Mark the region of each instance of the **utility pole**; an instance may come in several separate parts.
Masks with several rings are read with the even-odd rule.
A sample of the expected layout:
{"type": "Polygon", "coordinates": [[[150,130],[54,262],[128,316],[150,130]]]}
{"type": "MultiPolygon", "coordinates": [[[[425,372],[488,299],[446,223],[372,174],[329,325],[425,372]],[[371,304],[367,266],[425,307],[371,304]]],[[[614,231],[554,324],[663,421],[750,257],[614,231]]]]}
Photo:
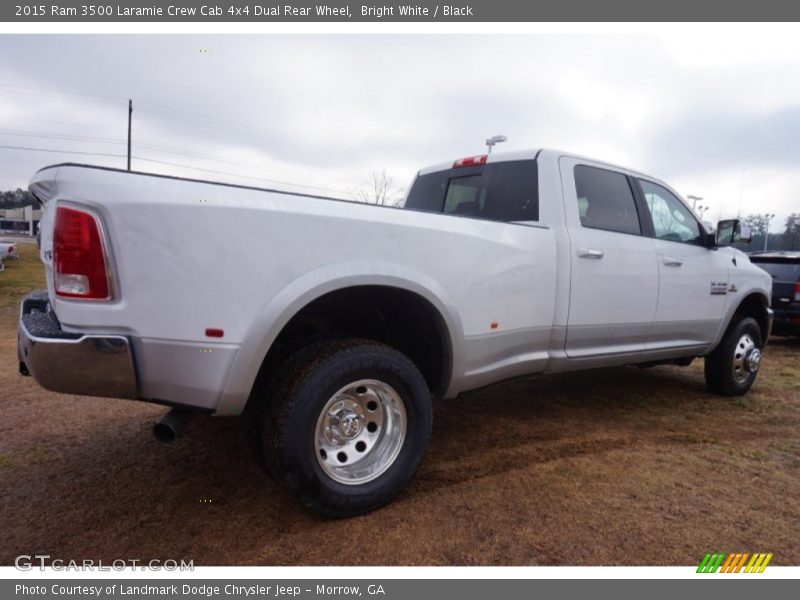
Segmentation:
{"type": "Polygon", "coordinates": [[[128,122],[127,152],[127,170],[130,171],[131,169],[131,134],[132,114],[133,110],[132,105],[132,99],[129,99],[128,122]]]}

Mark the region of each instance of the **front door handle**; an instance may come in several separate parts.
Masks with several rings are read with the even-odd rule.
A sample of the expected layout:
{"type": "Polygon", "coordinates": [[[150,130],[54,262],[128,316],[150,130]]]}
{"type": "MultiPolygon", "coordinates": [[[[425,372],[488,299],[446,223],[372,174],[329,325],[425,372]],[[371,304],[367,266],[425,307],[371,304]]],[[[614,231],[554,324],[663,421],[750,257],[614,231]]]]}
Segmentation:
{"type": "Polygon", "coordinates": [[[683,262],[682,260],[676,258],[666,257],[662,259],[665,266],[669,266],[676,267],[682,266],[683,262]]]}
{"type": "Polygon", "coordinates": [[[597,249],[583,248],[579,248],[578,251],[578,256],[582,258],[586,258],[599,259],[603,258],[604,254],[602,250],[597,249]]]}

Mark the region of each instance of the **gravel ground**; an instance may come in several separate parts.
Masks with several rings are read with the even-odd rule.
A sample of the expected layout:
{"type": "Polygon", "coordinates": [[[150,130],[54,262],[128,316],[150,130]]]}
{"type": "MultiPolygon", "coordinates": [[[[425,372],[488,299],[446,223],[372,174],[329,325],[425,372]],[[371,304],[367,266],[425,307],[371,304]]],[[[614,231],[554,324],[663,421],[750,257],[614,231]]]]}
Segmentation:
{"type": "Polygon", "coordinates": [[[702,360],[690,367],[622,368],[511,381],[435,404],[433,443],[418,475],[406,491],[388,507],[360,518],[332,522],[307,513],[257,465],[244,419],[197,418],[178,442],[164,446],[152,439],[151,426],[165,408],[131,401],[64,396],[43,391],[30,379],[18,376],[16,366],[16,303],[24,290],[41,286],[41,274],[34,247],[24,247],[21,261],[10,261],[0,283],[0,564],[11,564],[18,554],[46,553],[60,559],[193,559],[197,565],[686,565],[697,564],[706,551],[774,552],[773,564],[800,565],[800,340],[776,338],[766,350],[762,374],[748,397],[733,400],[709,395],[703,387],[702,360]]]}

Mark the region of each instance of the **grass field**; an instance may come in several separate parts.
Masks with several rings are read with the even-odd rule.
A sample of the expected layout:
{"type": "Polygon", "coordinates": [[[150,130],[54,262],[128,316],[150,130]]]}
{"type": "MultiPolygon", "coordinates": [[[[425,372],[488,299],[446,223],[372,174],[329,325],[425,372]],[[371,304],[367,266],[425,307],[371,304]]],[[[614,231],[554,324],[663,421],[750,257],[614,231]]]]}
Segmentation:
{"type": "Polygon", "coordinates": [[[44,287],[44,273],[42,265],[38,258],[38,249],[35,243],[23,243],[18,244],[21,259],[17,260],[6,259],[4,263],[6,268],[0,275],[0,308],[4,317],[10,308],[15,314],[19,301],[27,292],[33,289],[44,287]]]}
{"type": "Polygon", "coordinates": [[[149,428],[165,409],[144,403],[51,394],[16,373],[16,303],[27,290],[42,286],[42,270],[33,245],[25,245],[20,261],[9,261],[0,281],[0,564],[10,564],[18,554],[47,553],[62,559],[186,558],[198,564],[605,565],[696,565],[706,551],[774,552],[773,565],[800,565],[800,340],[776,337],[767,348],[760,377],[748,396],[734,400],[710,395],[704,389],[701,360],[690,367],[622,368],[511,381],[435,404],[434,432],[429,452],[413,484],[392,505],[364,517],[332,522],[308,514],[258,467],[241,419],[196,419],[178,442],[166,447],[153,440],[149,428]]]}

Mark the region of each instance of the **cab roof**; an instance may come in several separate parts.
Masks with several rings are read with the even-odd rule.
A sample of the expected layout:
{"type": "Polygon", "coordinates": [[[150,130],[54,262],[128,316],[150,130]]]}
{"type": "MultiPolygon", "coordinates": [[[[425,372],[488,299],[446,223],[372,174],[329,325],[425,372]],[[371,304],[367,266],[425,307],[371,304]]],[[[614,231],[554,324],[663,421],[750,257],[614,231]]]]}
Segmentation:
{"type": "MultiPolygon", "coordinates": [[[[630,168],[574,153],[547,148],[527,149],[513,151],[474,155],[472,158],[479,158],[486,157],[485,164],[508,161],[537,159],[542,153],[557,157],[567,157],[585,160],[604,165],[614,169],[626,172],[632,175],[646,178],[669,187],[666,183],[657,178],[630,168]]],[[[417,175],[422,175],[452,169],[456,161],[471,157],[458,157],[451,161],[444,162],[422,168],[417,175]]]]}

